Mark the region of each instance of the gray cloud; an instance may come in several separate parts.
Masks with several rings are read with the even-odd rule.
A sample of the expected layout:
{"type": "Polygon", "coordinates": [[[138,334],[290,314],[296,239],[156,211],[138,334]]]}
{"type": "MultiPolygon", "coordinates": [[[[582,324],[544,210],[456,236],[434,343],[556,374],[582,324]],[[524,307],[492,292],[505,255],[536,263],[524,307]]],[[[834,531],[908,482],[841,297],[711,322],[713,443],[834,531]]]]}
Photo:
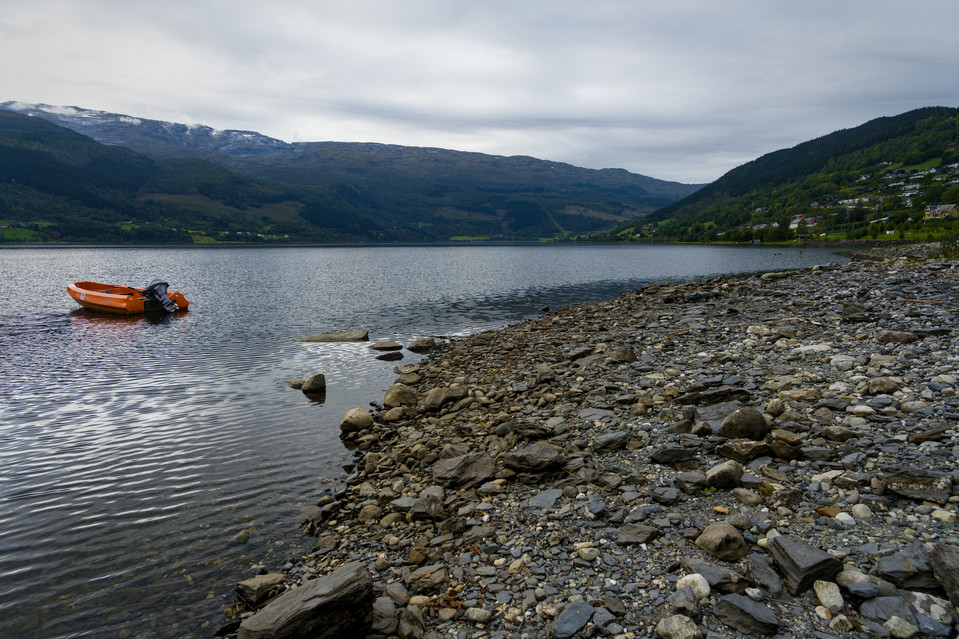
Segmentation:
{"type": "Polygon", "coordinates": [[[596,168],[620,167],[655,177],[690,182],[706,182],[759,155],[882,116],[930,105],[959,106],[959,44],[953,30],[959,22],[959,5],[950,0],[934,0],[915,10],[887,0],[835,2],[775,3],[758,0],[678,0],[667,4],[630,1],[449,0],[253,1],[15,0],[0,13],[0,53],[7,62],[0,73],[7,99],[73,105],[224,128],[251,129],[286,140],[370,141],[534,156],[596,168]]]}

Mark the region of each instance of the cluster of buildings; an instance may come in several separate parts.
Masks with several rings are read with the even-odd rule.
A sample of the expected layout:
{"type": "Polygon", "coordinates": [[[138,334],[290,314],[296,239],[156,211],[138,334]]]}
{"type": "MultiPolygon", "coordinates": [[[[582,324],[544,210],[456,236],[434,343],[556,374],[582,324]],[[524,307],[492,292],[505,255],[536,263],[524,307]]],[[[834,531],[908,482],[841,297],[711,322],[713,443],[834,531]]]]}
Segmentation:
{"type": "MultiPolygon", "coordinates": [[[[838,199],[832,196],[825,196],[821,202],[815,201],[810,204],[812,209],[843,206],[850,210],[859,207],[875,211],[879,211],[879,207],[888,197],[899,197],[906,208],[912,208],[915,200],[923,195],[923,182],[941,182],[947,185],[959,185],[959,162],[939,167],[913,171],[900,170],[889,172],[882,176],[882,180],[888,182],[877,189],[886,194],[866,193],[854,198],[838,199]]],[[[925,219],[942,219],[950,217],[959,217],[959,213],[955,205],[932,205],[925,208],[925,219]]],[[[858,182],[868,182],[873,176],[866,174],[858,176],[858,182]]]]}

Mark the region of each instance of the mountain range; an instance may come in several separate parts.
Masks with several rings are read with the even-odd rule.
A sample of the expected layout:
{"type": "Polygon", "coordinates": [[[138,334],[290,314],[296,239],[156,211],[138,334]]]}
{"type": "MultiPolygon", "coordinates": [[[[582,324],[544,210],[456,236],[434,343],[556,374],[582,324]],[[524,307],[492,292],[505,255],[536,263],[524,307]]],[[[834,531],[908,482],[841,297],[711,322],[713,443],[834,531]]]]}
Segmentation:
{"type": "Polygon", "coordinates": [[[15,240],[179,242],[242,241],[438,241],[459,238],[514,240],[573,237],[637,220],[696,191],[700,186],[659,180],[618,169],[589,169],[522,156],[507,157],[439,149],[367,143],[321,142],[286,143],[251,131],[219,130],[72,107],[0,102],[0,224],[7,227],[2,237],[15,240]]]}

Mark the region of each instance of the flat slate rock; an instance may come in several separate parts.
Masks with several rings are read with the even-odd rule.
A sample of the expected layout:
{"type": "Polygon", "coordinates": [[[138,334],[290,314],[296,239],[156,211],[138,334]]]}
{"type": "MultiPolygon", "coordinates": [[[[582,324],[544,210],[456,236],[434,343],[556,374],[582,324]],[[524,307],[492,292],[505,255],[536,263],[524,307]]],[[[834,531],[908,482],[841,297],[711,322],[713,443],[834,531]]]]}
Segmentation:
{"type": "Polygon", "coordinates": [[[747,575],[761,588],[767,592],[771,597],[778,597],[782,594],[783,588],[783,583],[779,576],[775,571],[769,558],[765,555],[755,553],[747,556],[746,567],[747,575]]]}
{"type": "Polygon", "coordinates": [[[817,579],[832,580],[842,569],[842,564],[839,559],[814,546],[792,537],[783,535],[775,537],[767,543],[767,548],[783,575],[788,590],[795,595],[804,592],[810,588],[817,579]]]}
{"type": "Polygon", "coordinates": [[[887,490],[908,498],[921,501],[931,501],[942,504],[946,503],[952,493],[953,478],[946,473],[928,470],[901,465],[883,467],[881,479],[884,486],[887,490]]]}
{"type": "Polygon", "coordinates": [[[495,461],[486,452],[475,452],[460,456],[438,460],[433,466],[433,476],[436,481],[445,486],[468,488],[482,483],[494,475],[496,471],[495,461]]]}
{"type": "Polygon", "coordinates": [[[557,500],[563,496],[563,489],[547,489],[539,492],[534,496],[529,498],[529,505],[534,507],[545,508],[552,508],[557,500]]]}
{"type": "Polygon", "coordinates": [[[860,614],[865,618],[882,623],[893,616],[897,616],[911,623],[915,624],[915,615],[910,605],[904,598],[895,596],[882,596],[866,600],[860,605],[860,614]]]}
{"type": "Polygon", "coordinates": [[[718,565],[695,558],[690,558],[684,561],[685,567],[691,572],[699,574],[707,580],[712,590],[717,590],[722,592],[740,594],[744,591],[748,584],[744,576],[738,573],[718,565]]]}
{"type": "Polygon", "coordinates": [[[609,418],[614,418],[616,415],[614,411],[608,409],[596,408],[587,408],[579,411],[579,418],[588,421],[600,421],[609,418]]]}
{"type": "Polygon", "coordinates": [[[252,578],[239,582],[235,590],[239,597],[252,608],[259,607],[266,599],[283,590],[284,575],[280,573],[270,573],[263,575],[258,575],[252,578]]]}
{"type": "Polygon", "coordinates": [[[379,351],[396,351],[402,349],[402,345],[397,342],[390,340],[383,340],[370,345],[369,348],[379,351]]]}
{"type": "Polygon", "coordinates": [[[754,636],[758,634],[765,635],[775,635],[779,629],[779,621],[774,612],[763,604],[738,594],[730,594],[720,598],[714,609],[717,616],[727,625],[747,635],[754,636]]]}
{"type": "Polygon", "coordinates": [[[242,622],[238,632],[238,639],[289,639],[308,636],[317,639],[331,639],[339,637],[364,634],[372,618],[373,590],[372,577],[363,562],[353,562],[324,577],[306,582],[302,585],[279,596],[264,608],[242,622]]]}
{"type": "Polygon", "coordinates": [[[943,588],[954,606],[959,606],[959,547],[940,543],[935,545],[929,553],[929,561],[936,578],[943,588]]]}
{"type": "Polygon", "coordinates": [[[296,338],[293,341],[302,342],[349,342],[368,341],[369,329],[350,329],[352,330],[339,331],[326,333],[306,337],[296,338]]]}
{"type": "Polygon", "coordinates": [[[558,639],[567,639],[574,636],[580,630],[589,622],[593,615],[595,610],[589,603],[582,602],[568,606],[553,621],[552,636],[558,639]]]}
{"type": "Polygon", "coordinates": [[[930,564],[929,553],[922,545],[917,543],[905,547],[898,552],[880,558],[876,566],[876,571],[879,576],[891,582],[900,588],[908,590],[934,590],[940,586],[934,575],[930,564]]]}
{"type": "Polygon", "coordinates": [[[511,451],[506,455],[503,461],[505,466],[517,472],[540,473],[558,469],[567,463],[567,459],[559,448],[544,444],[534,444],[511,451]]]}
{"type": "Polygon", "coordinates": [[[656,527],[638,523],[628,523],[620,528],[617,538],[617,543],[621,545],[628,545],[648,543],[660,535],[660,529],[656,527]]]}

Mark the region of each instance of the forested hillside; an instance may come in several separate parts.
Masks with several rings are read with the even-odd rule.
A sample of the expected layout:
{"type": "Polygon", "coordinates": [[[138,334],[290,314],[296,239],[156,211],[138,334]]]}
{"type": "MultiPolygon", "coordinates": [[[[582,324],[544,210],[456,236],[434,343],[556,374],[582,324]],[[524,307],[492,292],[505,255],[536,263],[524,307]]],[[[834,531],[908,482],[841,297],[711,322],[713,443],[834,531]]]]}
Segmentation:
{"type": "MultiPolygon", "coordinates": [[[[770,153],[737,168],[689,196],[652,214],[643,221],[632,223],[600,237],[636,240],[648,239],[699,241],[781,241],[797,238],[852,239],[884,236],[904,237],[923,233],[931,227],[924,214],[926,206],[959,202],[959,124],[957,108],[929,107],[890,117],[879,118],[852,129],[842,130],[790,148],[770,153]]],[[[951,222],[935,222],[940,227],[951,222]]]]}

